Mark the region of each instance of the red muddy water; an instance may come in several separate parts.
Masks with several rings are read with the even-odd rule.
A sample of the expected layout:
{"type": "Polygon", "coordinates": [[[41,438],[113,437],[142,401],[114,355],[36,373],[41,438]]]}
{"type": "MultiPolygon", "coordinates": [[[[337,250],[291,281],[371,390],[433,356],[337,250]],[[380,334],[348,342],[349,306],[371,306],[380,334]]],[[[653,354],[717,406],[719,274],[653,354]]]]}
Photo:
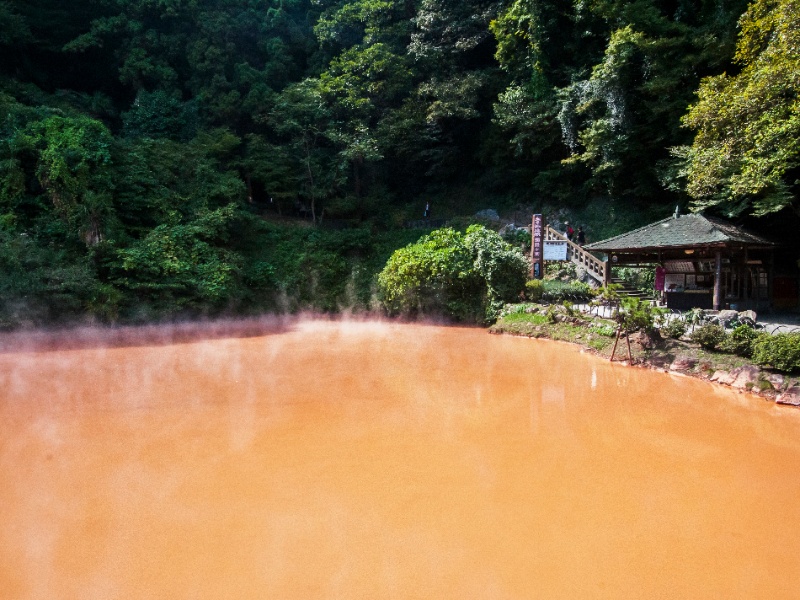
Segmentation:
{"type": "Polygon", "coordinates": [[[557,343],[491,335],[479,329],[378,323],[300,321],[244,336],[109,343],[95,347],[5,349],[0,360],[0,599],[211,598],[566,598],[799,598],[800,588],[800,412],[700,381],[614,364],[557,343]]]}

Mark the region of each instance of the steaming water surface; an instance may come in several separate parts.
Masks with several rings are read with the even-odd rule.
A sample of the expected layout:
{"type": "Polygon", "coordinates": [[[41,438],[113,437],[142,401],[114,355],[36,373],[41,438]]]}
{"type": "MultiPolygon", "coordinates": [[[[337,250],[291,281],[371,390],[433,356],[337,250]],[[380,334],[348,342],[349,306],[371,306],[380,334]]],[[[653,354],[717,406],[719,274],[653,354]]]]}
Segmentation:
{"type": "Polygon", "coordinates": [[[482,330],[433,326],[311,321],[252,337],[0,354],[0,598],[798,598],[800,592],[800,412],[695,380],[616,365],[556,343],[488,335],[482,330]]]}

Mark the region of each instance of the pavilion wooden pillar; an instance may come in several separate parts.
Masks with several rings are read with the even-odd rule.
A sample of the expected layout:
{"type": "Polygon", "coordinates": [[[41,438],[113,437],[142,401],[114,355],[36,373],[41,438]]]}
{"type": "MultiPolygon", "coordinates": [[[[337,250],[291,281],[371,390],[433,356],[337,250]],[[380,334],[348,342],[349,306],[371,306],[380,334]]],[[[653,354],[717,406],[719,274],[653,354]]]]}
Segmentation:
{"type": "Polygon", "coordinates": [[[713,310],[720,310],[722,305],[722,266],[721,253],[718,249],[715,254],[715,274],[714,279],[713,302],[713,310]]]}

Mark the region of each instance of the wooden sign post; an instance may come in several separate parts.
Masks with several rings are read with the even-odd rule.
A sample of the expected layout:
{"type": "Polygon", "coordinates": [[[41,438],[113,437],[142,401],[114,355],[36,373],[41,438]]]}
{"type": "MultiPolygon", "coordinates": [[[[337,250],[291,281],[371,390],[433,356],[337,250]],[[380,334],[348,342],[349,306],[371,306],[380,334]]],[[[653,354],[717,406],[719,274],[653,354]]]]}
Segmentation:
{"type": "Polygon", "coordinates": [[[542,214],[534,214],[532,218],[531,237],[531,261],[532,265],[531,278],[536,279],[542,279],[544,274],[543,241],[544,228],[542,214]]]}

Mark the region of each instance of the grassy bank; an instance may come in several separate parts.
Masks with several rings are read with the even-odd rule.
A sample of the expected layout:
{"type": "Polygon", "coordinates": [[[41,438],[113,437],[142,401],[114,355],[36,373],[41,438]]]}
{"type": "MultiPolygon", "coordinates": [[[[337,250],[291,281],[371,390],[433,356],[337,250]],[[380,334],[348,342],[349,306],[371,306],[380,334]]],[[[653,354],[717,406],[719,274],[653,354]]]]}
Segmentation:
{"type": "Polygon", "coordinates": [[[639,332],[621,336],[614,351],[614,345],[617,335],[617,324],[614,320],[583,314],[558,305],[520,305],[520,308],[509,307],[489,331],[495,334],[507,334],[548,339],[578,344],[601,357],[610,358],[614,352],[614,360],[629,362],[628,347],[633,364],[666,371],[675,372],[723,383],[773,399],[800,384],[797,372],[783,373],[757,365],[749,358],[729,353],[704,348],[684,337],[675,339],[639,332]]]}

